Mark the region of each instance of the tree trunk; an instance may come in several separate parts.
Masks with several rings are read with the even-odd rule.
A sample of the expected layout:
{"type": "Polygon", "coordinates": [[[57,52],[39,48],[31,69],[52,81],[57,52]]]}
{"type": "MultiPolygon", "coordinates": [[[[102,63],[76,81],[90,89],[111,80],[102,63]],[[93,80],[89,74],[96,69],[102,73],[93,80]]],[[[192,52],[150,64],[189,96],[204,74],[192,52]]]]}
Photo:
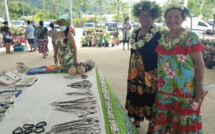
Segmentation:
{"type": "Polygon", "coordinates": [[[213,29],[214,31],[215,21],[215,8],[213,8],[213,14],[214,12],[213,19],[213,29]]]}
{"type": "Polygon", "coordinates": [[[100,2],[100,21],[102,21],[102,0],[100,2]]]}
{"type": "Polygon", "coordinates": [[[120,6],[119,8],[120,4],[119,6],[120,3],[120,0],[118,0],[118,10],[117,14],[119,14],[120,6]]]}
{"type": "Polygon", "coordinates": [[[52,14],[55,15],[56,15],[56,9],[55,2],[53,2],[52,5],[52,14]]]}
{"type": "Polygon", "coordinates": [[[213,29],[214,31],[215,21],[215,14],[214,12],[213,19],[213,29]]]}

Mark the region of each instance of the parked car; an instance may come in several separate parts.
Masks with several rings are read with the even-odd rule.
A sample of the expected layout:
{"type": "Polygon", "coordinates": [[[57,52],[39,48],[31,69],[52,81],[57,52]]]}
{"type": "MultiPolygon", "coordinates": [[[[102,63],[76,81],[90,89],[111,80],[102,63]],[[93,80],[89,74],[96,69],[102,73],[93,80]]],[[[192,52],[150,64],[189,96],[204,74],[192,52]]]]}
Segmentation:
{"type": "Polygon", "coordinates": [[[110,35],[113,35],[117,30],[118,32],[118,24],[115,22],[107,22],[106,25],[106,31],[110,33],[110,35]]]}
{"type": "Polygon", "coordinates": [[[11,20],[11,25],[15,27],[20,27],[25,28],[27,26],[26,22],[25,22],[22,20],[13,20],[12,22],[11,20]]]}
{"type": "Polygon", "coordinates": [[[124,22],[117,22],[118,28],[120,30],[124,29],[123,28],[123,26],[124,22]]]}
{"type": "MultiPolygon", "coordinates": [[[[207,30],[212,30],[212,26],[208,24],[208,23],[204,21],[199,18],[195,17],[193,17],[192,20],[192,31],[198,33],[206,33],[207,30]]],[[[186,19],[182,24],[182,27],[187,28],[191,28],[191,20],[189,17],[187,18],[186,19]]]]}
{"type": "Polygon", "coordinates": [[[2,25],[5,20],[1,18],[0,19],[0,25],[1,23],[2,25]]]}
{"type": "Polygon", "coordinates": [[[49,32],[51,29],[52,28],[48,25],[52,22],[42,22],[45,24],[43,26],[47,28],[49,32]]]}
{"type": "Polygon", "coordinates": [[[206,21],[209,25],[213,26],[213,22],[214,24],[213,19],[209,19],[206,21]]]}
{"type": "Polygon", "coordinates": [[[140,23],[136,22],[131,22],[132,27],[140,27],[140,23]]]}
{"type": "MultiPolygon", "coordinates": [[[[47,21],[42,22],[45,24],[43,26],[47,28],[49,32],[51,29],[52,28],[48,25],[53,22],[47,21]]],[[[61,31],[59,29],[59,25],[55,24],[54,25],[55,29],[57,29],[57,31],[61,31]]]]}
{"type": "Polygon", "coordinates": [[[99,27],[101,26],[105,27],[105,23],[107,22],[101,21],[100,21],[95,25],[99,27]]]}
{"type": "Polygon", "coordinates": [[[85,23],[83,27],[83,36],[85,36],[85,29],[91,27],[95,27],[95,24],[93,23],[85,23]]]}

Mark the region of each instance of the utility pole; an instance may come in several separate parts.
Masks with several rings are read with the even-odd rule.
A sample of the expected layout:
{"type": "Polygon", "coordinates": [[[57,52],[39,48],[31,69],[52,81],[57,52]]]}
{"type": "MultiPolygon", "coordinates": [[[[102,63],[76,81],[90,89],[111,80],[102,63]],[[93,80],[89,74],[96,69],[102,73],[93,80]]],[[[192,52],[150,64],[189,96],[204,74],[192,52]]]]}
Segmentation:
{"type": "Polygon", "coordinates": [[[72,4],[71,0],[69,0],[70,4],[70,15],[71,23],[73,26],[72,19],[72,4]]]}
{"type": "Polygon", "coordinates": [[[129,21],[131,24],[131,0],[129,0],[129,21]]]}
{"type": "Polygon", "coordinates": [[[23,16],[25,16],[24,9],[24,5],[23,0],[22,0],[22,4],[23,12],[23,16]]]}
{"type": "Polygon", "coordinates": [[[31,6],[31,0],[29,0],[29,6],[30,12],[34,23],[34,17],[32,13],[31,6]]]}
{"type": "Polygon", "coordinates": [[[186,7],[187,9],[188,0],[184,0],[184,7],[186,7]]]}
{"type": "Polygon", "coordinates": [[[213,14],[214,12],[213,17],[213,29],[214,31],[215,23],[215,8],[213,8],[213,14]]]}
{"type": "Polygon", "coordinates": [[[6,13],[8,24],[9,27],[10,25],[10,19],[8,7],[8,3],[7,0],[4,0],[6,13]]]}

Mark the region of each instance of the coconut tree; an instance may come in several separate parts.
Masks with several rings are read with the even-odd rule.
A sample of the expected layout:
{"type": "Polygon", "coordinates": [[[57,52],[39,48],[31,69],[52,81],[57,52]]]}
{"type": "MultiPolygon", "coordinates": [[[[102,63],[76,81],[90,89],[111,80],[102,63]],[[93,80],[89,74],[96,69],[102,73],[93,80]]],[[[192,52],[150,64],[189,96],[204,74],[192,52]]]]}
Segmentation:
{"type": "Polygon", "coordinates": [[[215,0],[204,0],[204,2],[208,5],[212,5],[212,8],[211,8],[213,11],[213,17],[214,21],[213,28],[214,31],[215,21],[215,0]]]}
{"type": "MultiPolygon", "coordinates": [[[[11,0],[6,3],[8,3],[8,7],[9,11],[11,11],[13,12],[10,12],[11,18],[11,19],[15,19],[20,18],[18,17],[22,14],[19,14],[19,11],[23,9],[20,9],[20,5],[23,5],[23,7],[28,8],[29,8],[29,5],[23,2],[22,2],[15,0],[11,0]]],[[[5,3],[3,2],[0,3],[0,7],[2,10],[3,8],[2,13],[4,17],[6,13],[5,12],[5,3]]]]}
{"type": "Polygon", "coordinates": [[[40,12],[38,13],[34,16],[35,21],[37,21],[37,22],[41,20],[44,20],[46,18],[47,14],[45,13],[40,12]]]}
{"type": "Polygon", "coordinates": [[[108,1],[106,0],[96,0],[95,3],[99,5],[100,15],[100,22],[102,19],[102,9],[103,9],[102,5],[108,1]]]}
{"type": "Polygon", "coordinates": [[[125,11],[129,8],[128,7],[127,3],[126,3],[121,0],[111,0],[107,3],[109,6],[109,10],[110,10],[116,14],[118,14],[116,15],[120,14],[120,11],[124,12],[125,11]]]}
{"type": "Polygon", "coordinates": [[[43,0],[44,4],[44,7],[47,7],[48,5],[52,5],[51,13],[54,15],[56,15],[56,5],[62,6],[62,7],[66,8],[68,4],[68,0],[43,0]]]}
{"type": "Polygon", "coordinates": [[[76,10],[77,12],[78,10],[78,15],[81,20],[81,6],[83,6],[87,8],[88,9],[89,8],[88,3],[89,5],[89,0],[74,0],[73,2],[72,0],[72,5],[76,10]]]}

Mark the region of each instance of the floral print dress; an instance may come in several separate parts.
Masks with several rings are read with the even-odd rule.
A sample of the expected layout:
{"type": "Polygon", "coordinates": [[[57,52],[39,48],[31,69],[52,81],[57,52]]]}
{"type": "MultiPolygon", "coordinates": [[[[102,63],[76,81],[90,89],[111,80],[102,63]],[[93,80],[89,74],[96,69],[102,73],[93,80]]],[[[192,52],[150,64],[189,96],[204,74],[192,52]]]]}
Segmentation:
{"type": "Polygon", "coordinates": [[[202,134],[202,122],[200,112],[200,110],[194,111],[190,110],[189,108],[194,98],[195,94],[195,65],[194,61],[191,56],[191,53],[197,52],[199,51],[204,52],[204,47],[197,35],[189,32],[186,41],[180,41],[176,46],[169,50],[166,49],[162,43],[158,45],[155,50],[158,54],[157,76],[158,90],[153,108],[153,112],[152,119],[150,125],[149,132],[153,132],[155,134],[168,134],[166,133],[175,134],[202,134]]]}
{"type": "MultiPolygon", "coordinates": [[[[131,48],[131,54],[130,58],[128,74],[127,89],[126,105],[125,106],[128,112],[128,116],[135,119],[137,121],[143,121],[145,117],[149,121],[151,117],[151,112],[155,97],[155,94],[151,94],[153,77],[153,72],[156,67],[157,69],[157,53],[153,50],[157,47],[158,42],[157,42],[160,37],[160,33],[157,33],[150,41],[145,43],[145,45],[140,48],[136,49],[131,48]]],[[[136,37],[131,39],[135,41],[135,44],[138,40],[138,34],[140,30],[140,29],[135,32],[136,37]]],[[[142,40],[144,36],[139,36],[139,39],[142,40]]]]}
{"type": "Polygon", "coordinates": [[[57,38],[56,43],[58,46],[58,59],[61,67],[63,67],[64,64],[69,64],[73,63],[74,54],[74,50],[71,46],[69,40],[67,40],[67,44],[63,38],[60,38],[60,42],[57,38]]]}

